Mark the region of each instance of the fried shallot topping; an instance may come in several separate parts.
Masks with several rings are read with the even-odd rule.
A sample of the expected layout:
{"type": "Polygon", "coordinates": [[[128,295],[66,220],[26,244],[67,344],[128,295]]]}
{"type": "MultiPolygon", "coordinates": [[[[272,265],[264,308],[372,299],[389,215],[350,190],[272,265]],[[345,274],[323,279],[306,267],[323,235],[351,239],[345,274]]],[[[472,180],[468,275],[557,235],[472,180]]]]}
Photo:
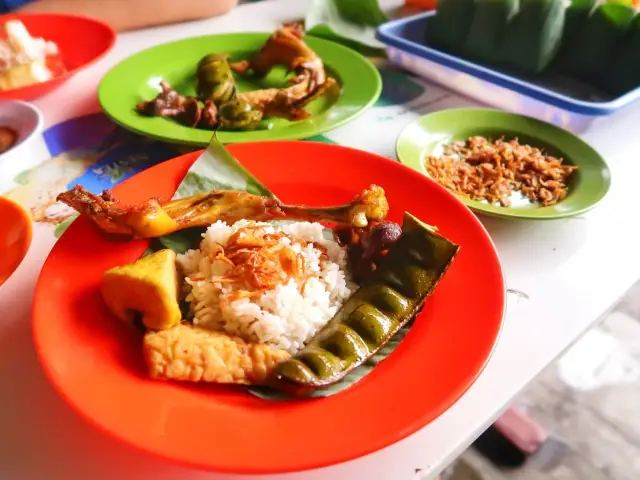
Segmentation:
{"type": "Polygon", "coordinates": [[[570,175],[579,167],[564,164],[562,159],[547,154],[538,148],[519,143],[517,138],[507,141],[501,138],[494,142],[480,136],[473,136],[464,141],[455,142],[446,146],[442,156],[429,156],[426,161],[426,170],[431,178],[455,193],[466,196],[474,200],[484,200],[491,204],[499,204],[506,207],[511,205],[511,197],[514,191],[519,191],[533,202],[546,206],[552,205],[564,199],[568,193],[568,182],[570,175]]]}
{"type": "MultiPolygon", "coordinates": [[[[211,279],[223,283],[241,283],[247,290],[238,292],[238,297],[253,297],[262,295],[266,291],[286,283],[293,278],[302,288],[309,277],[313,276],[307,271],[304,257],[289,245],[299,244],[303,249],[310,243],[300,239],[288,237],[284,232],[267,233],[264,226],[256,225],[247,225],[233,233],[225,246],[218,245],[212,259],[222,261],[230,265],[230,269],[223,275],[211,279]],[[285,238],[289,238],[291,244],[281,241],[285,238]]],[[[322,245],[313,245],[323,252],[322,256],[327,257],[322,245]]]]}

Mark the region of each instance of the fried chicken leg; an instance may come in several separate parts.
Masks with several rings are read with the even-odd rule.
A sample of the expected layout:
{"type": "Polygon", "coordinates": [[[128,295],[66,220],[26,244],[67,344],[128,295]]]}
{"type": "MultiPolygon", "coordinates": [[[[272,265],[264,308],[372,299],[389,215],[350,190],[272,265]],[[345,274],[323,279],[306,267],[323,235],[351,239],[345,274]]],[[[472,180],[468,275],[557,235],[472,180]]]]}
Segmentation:
{"type": "Polygon", "coordinates": [[[297,205],[286,205],[275,199],[255,195],[240,191],[220,191],[216,190],[170,201],[161,205],[157,199],[151,199],[141,204],[132,206],[123,204],[106,189],[101,196],[88,192],[82,186],[78,185],[72,189],[58,195],[57,199],[73,208],[82,215],[91,219],[103,232],[125,239],[160,237],[186,228],[207,226],[217,221],[233,223],[242,219],[258,221],[283,220],[308,221],[323,221],[344,224],[359,228],[365,227],[371,222],[383,220],[390,209],[384,191],[380,186],[372,185],[354,198],[352,202],[345,205],[329,207],[308,207],[297,205]]]}

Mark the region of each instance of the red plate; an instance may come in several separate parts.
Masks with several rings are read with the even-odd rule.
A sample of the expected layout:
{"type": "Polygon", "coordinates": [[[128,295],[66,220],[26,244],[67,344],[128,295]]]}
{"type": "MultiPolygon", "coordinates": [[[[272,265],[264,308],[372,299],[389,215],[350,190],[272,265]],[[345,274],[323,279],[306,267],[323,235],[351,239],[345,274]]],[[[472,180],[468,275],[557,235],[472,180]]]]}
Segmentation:
{"type": "MultiPolygon", "coordinates": [[[[45,371],[61,395],[90,422],[124,442],[173,461],[200,468],[233,473],[282,473],[322,467],[363,456],[400,440],[428,424],[449,407],[469,388],[488,360],[500,331],[505,305],[505,287],[500,263],[491,239],[475,216],[455,197],[424,176],[396,162],[358,150],[313,142],[267,142],[231,145],[230,151],[283,201],[319,205],[347,202],[371,182],[385,187],[391,207],[390,219],[400,221],[405,210],[440,228],[443,234],[462,246],[459,255],[398,349],[361,382],[331,398],[273,403],[252,396],[241,389],[165,383],[145,378],[139,336],[133,335],[107,313],[97,290],[104,270],[137,259],[146,248],[147,242],[115,243],[104,238],[83,219],[76,221],[57,243],[44,266],[37,285],[33,311],[34,342],[45,371]]],[[[127,202],[140,202],[152,196],[169,199],[200,152],[195,152],[156,166],[117,186],[114,193],[127,202]]]]}
{"type": "Polygon", "coordinates": [[[105,23],[91,18],[64,14],[9,14],[0,16],[0,26],[9,20],[20,20],[25,26],[32,37],[40,37],[53,42],[57,44],[64,70],[60,70],[52,65],[50,67],[54,73],[54,78],[48,81],[10,90],[0,91],[0,100],[14,99],[21,100],[31,100],[48,93],[59,86],[73,75],[103,57],[115,45],[116,35],[115,30],[105,23]]]}

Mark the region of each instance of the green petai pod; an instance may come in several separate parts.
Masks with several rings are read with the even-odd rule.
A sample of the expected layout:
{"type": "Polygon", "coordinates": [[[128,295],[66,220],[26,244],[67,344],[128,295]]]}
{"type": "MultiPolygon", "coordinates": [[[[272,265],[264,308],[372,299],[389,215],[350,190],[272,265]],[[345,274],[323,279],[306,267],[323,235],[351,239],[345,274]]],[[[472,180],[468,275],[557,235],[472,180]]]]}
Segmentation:
{"type": "Polygon", "coordinates": [[[207,55],[200,60],[197,66],[196,75],[196,92],[197,96],[201,101],[212,100],[217,107],[235,98],[236,94],[236,86],[232,71],[229,65],[228,60],[229,56],[227,54],[216,53],[207,55]]]}
{"type": "Polygon", "coordinates": [[[415,317],[448,269],[459,250],[459,246],[438,234],[433,229],[410,214],[405,213],[401,237],[392,246],[371,277],[363,282],[360,288],[349,297],[338,312],[314,337],[311,341],[292,358],[278,365],[268,380],[268,385],[293,395],[304,395],[313,390],[331,385],[339,381],[381,349],[405,324],[415,317]]]}
{"type": "Polygon", "coordinates": [[[219,111],[220,126],[224,130],[239,130],[244,131],[257,129],[263,117],[263,112],[253,107],[249,104],[237,98],[236,98],[220,106],[219,111]]]}

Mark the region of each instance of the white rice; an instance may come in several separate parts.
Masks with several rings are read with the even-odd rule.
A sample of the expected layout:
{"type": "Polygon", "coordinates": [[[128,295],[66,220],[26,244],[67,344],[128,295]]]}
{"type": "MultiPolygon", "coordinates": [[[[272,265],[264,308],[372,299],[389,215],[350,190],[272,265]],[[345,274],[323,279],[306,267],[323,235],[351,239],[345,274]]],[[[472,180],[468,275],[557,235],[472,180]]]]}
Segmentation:
{"type": "Polygon", "coordinates": [[[195,324],[215,330],[222,330],[249,340],[276,346],[294,354],[301,348],[331,319],[354,288],[349,282],[345,273],[346,263],[346,251],[335,242],[324,238],[322,225],[318,223],[300,222],[284,224],[272,224],[242,220],[230,226],[223,222],[217,222],[209,227],[204,235],[199,249],[178,256],[178,264],[187,279],[185,286],[195,324]],[[231,268],[228,263],[210,258],[219,245],[225,246],[233,233],[248,225],[262,226],[265,233],[283,232],[288,235],[279,241],[303,256],[307,272],[316,273],[300,285],[293,278],[258,297],[230,300],[238,289],[247,289],[240,284],[215,282],[215,277],[223,275],[231,268]],[[322,251],[310,243],[304,248],[297,243],[292,243],[289,237],[319,244],[326,249],[326,257],[321,258],[322,251]]]}

